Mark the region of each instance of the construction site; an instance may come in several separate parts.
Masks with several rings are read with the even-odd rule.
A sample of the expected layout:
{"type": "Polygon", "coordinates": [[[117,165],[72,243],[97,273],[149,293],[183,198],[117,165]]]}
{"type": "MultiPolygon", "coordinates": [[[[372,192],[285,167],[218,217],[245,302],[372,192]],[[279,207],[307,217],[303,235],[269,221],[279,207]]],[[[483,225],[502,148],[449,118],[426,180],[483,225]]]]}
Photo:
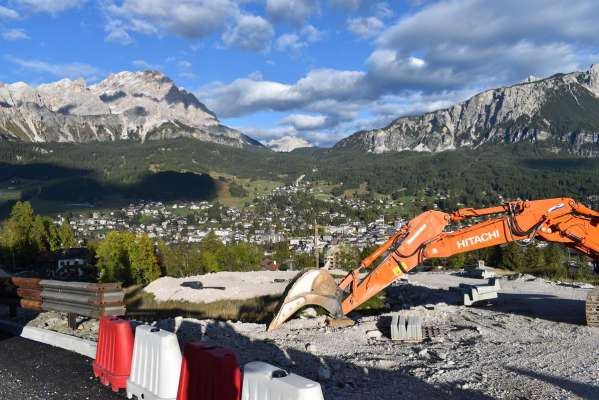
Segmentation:
{"type": "Polygon", "coordinates": [[[422,268],[423,261],[507,243],[536,240],[562,243],[594,258],[599,250],[597,224],[598,213],[568,198],[534,201],[518,201],[484,209],[462,209],[450,214],[437,211],[424,212],[401,228],[350,273],[323,268],[299,271],[222,272],[183,278],[160,277],[142,290],[158,302],[184,301],[189,304],[247,300],[269,296],[279,299],[274,315],[265,324],[253,321],[191,318],[185,310],[174,311],[168,318],[146,313],[143,323],[125,311],[124,292],[119,283],[97,284],[3,277],[4,293],[12,293],[15,300],[2,315],[16,325],[21,334],[30,330],[58,333],[61,344],[73,337],[80,342],[61,346],[95,359],[93,374],[115,391],[127,387],[127,397],[167,399],[188,390],[195,375],[209,386],[230,375],[193,370],[193,354],[219,354],[217,365],[224,368],[223,360],[234,360],[236,381],[226,382],[247,400],[269,398],[267,393],[282,393],[284,399],[384,399],[395,398],[422,399],[586,399],[599,398],[599,290],[589,283],[556,281],[484,266],[484,262],[455,271],[434,267],[422,268]],[[469,219],[474,222],[447,232],[446,226],[469,219]],[[171,396],[157,395],[167,385],[171,396]],[[114,361],[120,355],[128,354],[120,364],[114,361]],[[383,306],[367,307],[375,299],[383,306]]]}

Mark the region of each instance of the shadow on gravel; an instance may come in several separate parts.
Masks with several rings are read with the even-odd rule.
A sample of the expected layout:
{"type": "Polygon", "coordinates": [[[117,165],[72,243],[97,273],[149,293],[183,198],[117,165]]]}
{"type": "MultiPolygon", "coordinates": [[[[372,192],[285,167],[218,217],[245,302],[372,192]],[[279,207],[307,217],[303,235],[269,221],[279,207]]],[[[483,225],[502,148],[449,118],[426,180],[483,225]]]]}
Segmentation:
{"type": "Polygon", "coordinates": [[[508,367],[506,368],[516,373],[540,380],[561,388],[570,392],[573,394],[585,399],[599,399],[599,387],[592,385],[578,382],[564,378],[523,369],[512,367],[508,367]]]}
{"type": "Polygon", "coordinates": [[[585,301],[581,300],[559,298],[551,295],[521,293],[523,294],[507,293],[503,293],[499,292],[499,297],[494,303],[493,309],[503,312],[516,314],[558,322],[585,325],[585,301]]]}
{"type": "MultiPolygon", "coordinates": [[[[500,290],[498,298],[474,306],[471,308],[483,308],[505,313],[514,314],[556,322],[584,325],[585,321],[585,300],[565,299],[548,294],[518,293],[502,293],[500,290]]],[[[462,295],[456,290],[434,289],[422,286],[403,285],[387,288],[387,300],[392,303],[391,311],[395,311],[406,307],[433,304],[444,302],[451,305],[462,305],[462,295]],[[394,299],[405,299],[405,302],[398,301],[394,304],[394,299]]]]}
{"type": "MultiPolygon", "coordinates": [[[[352,358],[352,354],[344,354],[342,358],[315,355],[309,352],[292,349],[283,350],[269,339],[261,340],[250,339],[223,322],[214,322],[202,329],[199,325],[183,321],[178,331],[181,341],[198,340],[203,336],[207,342],[227,347],[235,351],[240,365],[253,361],[264,361],[278,366],[321,383],[326,400],[341,399],[345,400],[412,399],[470,399],[489,400],[493,398],[473,390],[463,390],[453,386],[435,387],[408,373],[410,371],[401,369],[401,360],[397,360],[397,370],[389,370],[372,367],[365,368],[353,364],[347,360],[352,358]],[[320,380],[316,371],[322,367],[328,368],[331,372],[331,380],[320,380]]],[[[173,324],[167,324],[161,328],[173,330],[173,324]]],[[[291,335],[302,335],[302,331],[290,332],[291,335]]]]}

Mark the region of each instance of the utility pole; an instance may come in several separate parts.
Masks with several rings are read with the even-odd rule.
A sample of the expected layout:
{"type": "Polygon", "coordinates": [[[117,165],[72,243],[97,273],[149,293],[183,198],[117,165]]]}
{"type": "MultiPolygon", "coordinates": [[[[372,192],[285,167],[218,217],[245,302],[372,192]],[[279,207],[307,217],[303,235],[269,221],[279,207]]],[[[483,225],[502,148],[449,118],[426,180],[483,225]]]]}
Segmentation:
{"type": "Polygon", "coordinates": [[[314,220],[314,242],[315,262],[315,266],[317,270],[319,267],[319,259],[318,240],[318,226],[316,220],[314,220]]]}

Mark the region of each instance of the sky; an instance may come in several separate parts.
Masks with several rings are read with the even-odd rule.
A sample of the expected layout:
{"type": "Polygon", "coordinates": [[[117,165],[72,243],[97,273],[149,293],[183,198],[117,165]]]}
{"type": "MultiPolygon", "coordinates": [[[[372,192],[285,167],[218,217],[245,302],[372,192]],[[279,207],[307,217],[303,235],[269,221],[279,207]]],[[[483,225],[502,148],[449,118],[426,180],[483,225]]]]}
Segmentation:
{"type": "Polygon", "coordinates": [[[548,76],[555,73],[586,69],[599,58],[599,0],[394,0],[382,1],[347,0],[0,0],[0,82],[22,81],[35,85],[65,78],[83,78],[91,85],[112,73],[128,70],[160,70],[179,86],[191,91],[216,114],[222,122],[264,142],[287,136],[301,138],[315,145],[328,146],[358,130],[382,127],[398,117],[417,114],[449,106],[485,89],[516,83],[530,76],[548,76]]]}

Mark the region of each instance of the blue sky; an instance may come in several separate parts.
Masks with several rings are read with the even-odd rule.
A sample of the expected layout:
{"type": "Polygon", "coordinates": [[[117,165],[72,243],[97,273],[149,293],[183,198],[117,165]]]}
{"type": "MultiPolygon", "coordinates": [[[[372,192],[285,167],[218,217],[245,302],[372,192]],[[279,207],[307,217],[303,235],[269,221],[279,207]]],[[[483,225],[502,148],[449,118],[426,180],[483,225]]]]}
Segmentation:
{"type": "Polygon", "coordinates": [[[558,72],[585,69],[599,58],[599,3],[595,0],[529,0],[525,1],[449,0],[445,1],[405,0],[372,1],[359,0],[4,0],[0,2],[0,82],[24,81],[35,85],[63,78],[83,78],[92,83],[102,79],[114,71],[159,69],[180,85],[192,91],[228,125],[240,129],[264,142],[284,136],[298,136],[314,144],[327,146],[360,129],[383,126],[399,116],[416,114],[450,105],[484,89],[517,82],[530,75],[545,76],[558,72]]]}

